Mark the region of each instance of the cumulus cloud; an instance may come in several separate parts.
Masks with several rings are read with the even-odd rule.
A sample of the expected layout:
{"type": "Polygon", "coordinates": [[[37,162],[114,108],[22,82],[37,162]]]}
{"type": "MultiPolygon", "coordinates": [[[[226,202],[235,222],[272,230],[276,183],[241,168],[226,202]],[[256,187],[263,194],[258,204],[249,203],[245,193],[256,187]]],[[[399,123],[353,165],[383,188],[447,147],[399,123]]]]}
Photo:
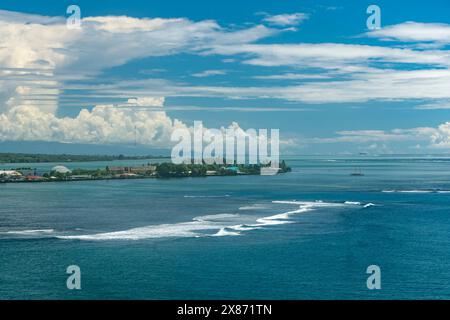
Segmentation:
{"type": "MultiPolygon", "coordinates": [[[[0,141],[40,141],[89,144],[136,144],[159,148],[168,148],[175,143],[170,139],[173,132],[178,129],[187,130],[192,133],[194,128],[176,119],[172,119],[163,111],[152,111],[130,108],[119,108],[113,105],[98,105],[91,110],[82,109],[76,117],[58,117],[51,113],[41,111],[37,106],[17,106],[0,115],[0,141]]],[[[240,127],[237,122],[233,122],[227,127],[220,127],[218,131],[225,132],[226,128],[232,129],[238,134],[246,136],[246,131],[240,127]]],[[[297,142],[295,138],[289,137],[279,141],[282,150],[296,146],[297,142]]],[[[262,134],[259,139],[270,139],[262,134]]],[[[205,126],[204,133],[208,130],[205,126]]]]}
{"type": "Polygon", "coordinates": [[[84,109],[75,117],[58,117],[53,113],[44,112],[35,106],[17,106],[0,115],[0,141],[15,141],[19,140],[32,141],[51,141],[69,143],[108,144],[120,143],[125,144],[136,143],[156,147],[166,147],[170,145],[170,135],[175,128],[186,128],[185,124],[178,120],[173,120],[167,116],[165,112],[158,112],[138,111],[127,109],[122,109],[109,105],[94,107],[91,111],[84,109]]]}
{"type": "Polygon", "coordinates": [[[293,13],[291,14],[284,14],[274,15],[268,16],[263,19],[263,21],[276,26],[295,26],[308,19],[310,15],[303,13],[293,13]]]}

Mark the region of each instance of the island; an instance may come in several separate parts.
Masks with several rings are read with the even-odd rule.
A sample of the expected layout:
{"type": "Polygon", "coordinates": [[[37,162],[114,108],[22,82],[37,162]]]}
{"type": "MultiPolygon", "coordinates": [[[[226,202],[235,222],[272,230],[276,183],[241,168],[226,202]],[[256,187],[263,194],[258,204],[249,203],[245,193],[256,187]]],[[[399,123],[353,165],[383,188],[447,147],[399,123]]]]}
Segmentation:
{"type": "Polygon", "coordinates": [[[37,154],[15,153],[0,153],[0,164],[13,163],[48,163],[55,162],[59,163],[70,162],[83,162],[104,161],[127,160],[135,160],[158,159],[171,158],[168,156],[161,156],[163,155],[155,156],[149,155],[139,156],[113,155],[83,155],[61,154],[37,154]]]}
{"type": "MultiPolygon", "coordinates": [[[[96,169],[78,168],[71,170],[64,166],[60,165],[54,167],[47,172],[42,173],[38,173],[36,169],[26,167],[20,168],[14,168],[7,170],[0,170],[0,183],[15,182],[46,182],[69,181],[92,180],[131,179],[159,178],[163,179],[172,178],[195,177],[222,176],[253,175],[260,175],[262,170],[271,168],[271,163],[263,164],[222,164],[218,163],[208,164],[204,162],[201,164],[187,163],[189,164],[174,164],[167,161],[162,163],[148,163],[137,166],[107,166],[103,168],[96,169]]],[[[290,172],[291,168],[287,166],[283,159],[274,174],[290,172]]]]}

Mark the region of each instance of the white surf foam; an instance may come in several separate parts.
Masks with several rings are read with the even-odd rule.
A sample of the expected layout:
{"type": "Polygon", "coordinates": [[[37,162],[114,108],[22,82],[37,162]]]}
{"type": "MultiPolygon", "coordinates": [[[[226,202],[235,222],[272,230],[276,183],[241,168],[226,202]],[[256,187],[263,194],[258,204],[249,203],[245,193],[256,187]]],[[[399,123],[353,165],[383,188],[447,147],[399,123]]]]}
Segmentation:
{"type": "Polygon", "coordinates": [[[230,197],[230,195],[226,194],[224,195],[184,195],[184,198],[219,198],[230,197]]]}
{"type": "Polygon", "coordinates": [[[198,221],[224,221],[222,220],[229,221],[230,219],[234,219],[239,217],[239,214],[217,214],[215,215],[210,215],[200,216],[193,218],[193,220],[198,221]]]}
{"type": "Polygon", "coordinates": [[[417,194],[434,193],[440,193],[440,191],[430,190],[422,190],[419,189],[415,190],[382,190],[383,193],[406,193],[417,194]]]}
{"type": "Polygon", "coordinates": [[[361,205],[361,203],[360,202],[350,201],[345,201],[344,204],[355,205],[361,205]]]}
{"type": "Polygon", "coordinates": [[[259,227],[247,225],[242,224],[240,225],[231,226],[228,228],[238,231],[248,231],[252,230],[259,229],[259,227]]]}
{"type": "Polygon", "coordinates": [[[136,228],[120,231],[102,233],[87,235],[80,235],[58,236],[59,239],[76,240],[138,240],[168,237],[193,237],[199,234],[196,231],[215,229],[219,227],[212,223],[197,221],[183,223],[171,224],[154,225],[136,228]]]}
{"type": "Polygon", "coordinates": [[[288,219],[288,216],[285,216],[285,214],[279,214],[277,215],[260,218],[255,221],[258,222],[252,226],[258,227],[272,225],[277,225],[290,223],[292,222],[285,219],[288,219]]]}
{"type": "Polygon", "coordinates": [[[281,204],[292,204],[296,205],[312,207],[312,208],[317,207],[341,207],[347,205],[344,203],[324,202],[320,200],[316,201],[298,201],[295,200],[291,201],[272,201],[272,203],[281,204]]]}
{"type": "MultiPolygon", "coordinates": [[[[299,209],[278,214],[266,217],[260,218],[255,221],[258,223],[251,226],[258,227],[272,225],[276,225],[292,223],[293,222],[289,220],[291,216],[295,214],[304,213],[312,210],[310,205],[301,205],[299,209]]],[[[281,203],[279,202],[273,202],[276,203],[281,203]]]]}
{"type": "Polygon", "coordinates": [[[208,215],[196,217],[190,222],[184,222],[169,224],[154,225],[129,229],[128,230],[108,232],[94,234],[76,235],[68,235],[56,236],[60,239],[71,240],[88,240],[92,241],[99,240],[141,240],[159,238],[172,237],[176,238],[181,237],[199,237],[211,235],[216,235],[220,236],[229,235],[238,235],[237,227],[241,227],[244,232],[252,229],[244,226],[241,222],[249,220],[249,217],[243,217],[238,214],[217,214],[215,215],[208,215]],[[231,228],[236,226],[236,230],[227,230],[227,228],[231,228]],[[212,234],[210,232],[217,232],[212,234]]]}
{"type": "Polygon", "coordinates": [[[267,209],[267,206],[265,206],[261,204],[254,204],[252,205],[239,207],[239,210],[260,210],[267,209]]]}
{"type": "Polygon", "coordinates": [[[199,216],[194,218],[189,222],[184,222],[169,224],[154,225],[129,229],[128,230],[108,232],[94,234],[74,235],[60,235],[56,238],[70,240],[139,240],[169,237],[193,237],[216,236],[234,236],[241,235],[241,233],[270,226],[293,223],[294,222],[291,218],[295,215],[305,213],[313,210],[317,207],[338,207],[357,204],[356,202],[340,203],[336,203],[317,201],[271,201],[275,204],[289,204],[298,205],[297,209],[264,217],[259,217],[252,215],[230,214],[226,213],[220,214],[199,216]]]}
{"type": "Polygon", "coordinates": [[[28,230],[11,230],[4,233],[8,234],[27,235],[36,235],[45,234],[49,234],[54,232],[54,229],[32,229],[28,230]]]}
{"type": "Polygon", "coordinates": [[[213,236],[237,236],[241,234],[239,232],[231,231],[227,230],[227,228],[221,228],[217,233],[212,235],[213,236]]]}

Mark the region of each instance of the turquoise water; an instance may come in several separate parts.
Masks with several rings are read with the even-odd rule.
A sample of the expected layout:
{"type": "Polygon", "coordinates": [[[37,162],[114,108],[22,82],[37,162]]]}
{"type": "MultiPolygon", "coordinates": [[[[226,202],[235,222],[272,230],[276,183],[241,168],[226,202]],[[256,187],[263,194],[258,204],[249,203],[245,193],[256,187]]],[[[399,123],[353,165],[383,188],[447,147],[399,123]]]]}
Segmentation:
{"type": "Polygon", "coordinates": [[[306,299],[450,299],[450,158],[379,157],[375,158],[297,157],[287,160],[294,172],[275,176],[255,176],[96,181],[24,184],[0,184],[0,299],[306,299]],[[67,290],[66,285],[66,267],[77,264],[81,269],[81,290],[67,290]],[[374,264],[381,267],[381,290],[368,290],[366,268],[374,264]],[[365,175],[361,177],[350,176],[359,167],[365,175]]]}

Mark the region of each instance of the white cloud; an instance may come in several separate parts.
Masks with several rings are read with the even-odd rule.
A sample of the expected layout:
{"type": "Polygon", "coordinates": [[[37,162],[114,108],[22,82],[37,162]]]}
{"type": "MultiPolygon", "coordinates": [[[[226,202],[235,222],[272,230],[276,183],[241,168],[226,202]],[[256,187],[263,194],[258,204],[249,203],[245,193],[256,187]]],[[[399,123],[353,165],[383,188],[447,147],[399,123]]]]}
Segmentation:
{"type": "Polygon", "coordinates": [[[308,74],[290,73],[286,73],[284,74],[265,75],[261,76],[253,76],[252,78],[256,79],[265,80],[296,80],[315,79],[330,79],[330,76],[325,75],[321,74],[308,74]]]}
{"type": "Polygon", "coordinates": [[[123,64],[134,59],[153,56],[166,56],[184,52],[193,53],[201,52],[212,45],[235,45],[249,43],[274,34],[281,31],[259,25],[248,28],[231,30],[222,27],[212,20],[207,20],[196,22],[183,18],[168,19],[156,18],[137,18],[122,16],[90,17],[83,18],[81,29],[68,29],[64,17],[47,17],[0,10],[0,77],[0,140],[40,140],[79,143],[127,143],[134,142],[154,146],[167,146],[171,131],[178,126],[185,126],[182,122],[169,118],[164,111],[144,110],[140,107],[163,107],[164,101],[160,92],[151,96],[145,93],[127,95],[132,97],[124,104],[114,106],[99,105],[90,110],[83,108],[75,118],[57,116],[58,103],[60,88],[66,89],[65,80],[78,80],[75,86],[83,87],[82,80],[97,76],[102,70],[123,64]],[[124,106],[134,108],[119,108],[124,106]]]}
{"type": "Polygon", "coordinates": [[[354,75],[352,79],[339,81],[313,82],[307,83],[301,86],[296,86],[280,88],[278,94],[285,99],[313,103],[333,103],[356,102],[365,102],[373,100],[397,100],[420,99],[446,99],[450,98],[450,91],[448,90],[450,83],[450,70],[444,69],[439,69],[435,70],[398,71],[392,70],[387,70],[382,73],[373,73],[354,75]]]}
{"type": "Polygon", "coordinates": [[[295,26],[308,19],[310,15],[303,13],[295,13],[291,14],[287,14],[273,15],[266,17],[262,20],[272,25],[279,26],[295,26]]]}
{"type": "Polygon", "coordinates": [[[74,118],[66,117],[60,118],[51,113],[41,111],[39,107],[33,106],[17,106],[0,115],[0,141],[14,141],[18,140],[35,141],[52,141],[70,143],[81,143],[96,144],[135,143],[156,147],[166,147],[170,145],[170,134],[177,127],[187,127],[180,121],[170,119],[165,112],[151,112],[117,108],[113,106],[96,106],[91,111],[84,109],[74,118]]]}
{"type": "Polygon", "coordinates": [[[450,109],[450,101],[438,101],[436,102],[428,103],[419,105],[415,107],[415,109],[424,110],[435,110],[450,109]]]}
{"type": "MultiPolygon", "coordinates": [[[[177,129],[187,129],[192,133],[193,129],[177,119],[173,120],[163,111],[151,111],[143,109],[123,108],[112,105],[100,105],[95,107],[90,111],[83,108],[76,117],[58,117],[51,113],[41,111],[39,107],[33,106],[22,106],[14,107],[4,113],[0,114],[0,141],[40,141],[89,144],[136,144],[160,148],[170,148],[174,143],[170,138],[173,131],[177,129]]],[[[297,140],[291,137],[286,139],[280,139],[280,149],[285,150],[297,146],[297,140]]],[[[242,133],[245,132],[237,122],[232,122],[228,127],[242,133]]],[[[225,126],[218,129],[225,133],[225,126]]]]}
{"type": "Polygon", "coordinates": [[[197,77],[201,77],[199,78],[212,76],[219,75],[224,75],[228,73],[224,70],[206,70],[201,72],[192,74],[192,76],[197,77]]]}
{"type": "Polygon", "coordinates": [[[163,107],[165,101],[165,97],[140,97],[138,98],[132,98],[127,100],[127,106],[136,106],[143,107],[141,106],[148,107],[163,107]]]}
{"type": "MultiPolygon", "coordinates": [[[[300,44],[249,44],[237,46],[215,46],[209,54],[234,55],[243,55],[244,63],[267,67],[291,67],[296,69],[315,70],[315,74],[322,76],[329,77],[329,81],[317,81],[313,79],[300,86],[284,86],[259,88],[213,88],[209,92],[228,92],[231,96],[246,97],[255,97],[259,94],[263,97],[277,98],[312,103],[327,103],[360,102],[376,100],[439,99],[450,99],[450,52],[446,50],[418,50],[407,48],[395,48],[378,46],[325,43],[313,44],[304,43],[300,44]]],[[[292,72],[287,78],[296,78],[292,72]]],[[[274,77],[283,80],[281,76],[274,77]]]]}
{"type": "Polygon", "coordinates": [[[413,42],[434,42],[442,44],[450,44],[450,25],[441,23],[429,23],[407,22],[399,24],[385,27],[366,33],[367,37],[377,38],[390,41],[413,42]]]}
{"type": "Polygon", "coordinates": [[[311,67],[323,69],[339,69],[343,67],[355,65],[366,65],[371,62],[408,63],[442,66],[446,67],[450,66],[450,52],[442,50],[434,50],[422,51],[403,48],[395,48],[376,46],[350,44],[328,43],[320,43],[316,44],[304,43],[299,44],[248,44],[236,46],[214,46],[210,53],[225,55],[233,55],[242,54],[250,57],[243,61],[248,64],[263,66],[289,66],[301,68],[311,67]]]}
{"type": "MultiPolygon", "coordinates": [[[[0,11],[0,37],[2,41],[0,48],[0,76],[8,78],[8,81],[0,80],[0,112],[20,103],[21,94],[16,92],[15,88],[27,84],[37,89],[48,87],[48,83],[35,81],[36,76],[42,78],[43,72],[57,89],[65,79],[80,80],[98,75],[102,70],[115,66],[122,65],[133,59],[154,56],[163,56],[186,52],[196,53],[204,50],[212,45],[236,45],[252,42],[280,32],[261,25],[239,30],[227,30],[211,20],[195,22],[184,18],[169,19],[153,18],[136,18],[123,16],[87,17],[82,20],[82,28],[78,30],[68,29],[63,18],[38,16],[5,11],[0,11]],[[15,104],[5,104],[10,98],[14,98],[15,104]]],[[[57,106],[58,91],[52,96],[54,103],[46,110],[55,113],[57,106]]]]}
{"type": "MultiPolygon", "coordinates": [[[[268,44],[251,44],[282,31],[260,25],[243,29],[227,29],[210,20],[196,22],[185,18],[165,19],[134,18],[122,16],[92,17],[84,18],[81,30],[67,30],[64,18],[32,15],[0,11],[0,121],[0,139],[22,139],[76,142],[105,143],[138,141],[147,144],[159,144],[166,140],[173,127],[185,125],[167,116],[164,111],[142,110],[138,108],[120,108],[108,106],[97,106],[91,111],[84,109],[74,118],[56,117],[60,89],[75,86],[84,89],[91,87],[92,96],[101,94],[128,102],[120,106],[161,108],[165,97],[215,97],[256,99],[273,98],[310,103],[333,103],[415,99],[430,100],[427,109],[436,101],[450,100],[450,52],[446,50],[407,48],[332,43],[268,44]],[[147,80],[119,81],[105,84],[85,85],[82,80],[97,76],[104,70],[140,58],[172,55],[179,53],[190,53],[204,55],[223,55],[229,63],[243,57],[243,63],[265,67],[294,67],[295,72],[256,77],[260,79],[284,80],[306,79],[302,85],[255,86],[251,87],[199,86],[175,83],[165,80],[147,80]],[[67,79],[80,81],[73,85],[65,85],[67,79]],[[313,77],[306,74],[312,69],[316,72],[313,77]],[[410,64],[414,64],[414,69],[408,69],[410,64]],[[303,69],[311,69],[304,72],[296,72],[303,69]]],[[[409,42],[423,42],[448,43],[448,25],[405,23],[369,33],[369,37],[409,42]]],[[[448,122],[436,128],[417,128],[411,131],[340,133],[336,140],[362,141],[370,136],[371,141],[387,141],[391,139],[408,139],[412,136],[428,139],[436,146],[448,146],[448,122]]],[[[266,17],[266,22],[281,26],[295,25],[307,17],[299,14],[266,17]]],[[[223,74],[224,70],[208,70],[193,75],[198,77],[223,74]]]]}
{"type": "MultiPolygon", "coordinates": [[[[364,102],[370,101],[415,100],[437,101],[450,100],[450,69],[436,69],[405,71],[389,69],[354,68],[350,66],[348,75],[342,71],[333,71],[325,73],[316,74],[319,79],[308,79],[300,84],[288,85],[284,84],[256,86],[217,86],[199,85],[195,86],[184,83],[177,83],[160,79],[154,79],[123,81],[107,85],[96,85],[76,88],[89,89],[94,98],[97,91],[118,98],[123,98],[127,96],[163,95],[167,97],[204,97],[230,99],[277,99],[314,104],[329,103],[364,102]],[[339,79],[333,78],[337,75],[342,77],[339,79]]],[[[295,75],[286,75],[287,79],[296,79],[295,75]]],[[[276,76],[277,80],[281,80],[283,75],[276,76]]]]}
{"type": "Polygon", "coordinates": [[[308,140],[309,143],[351,143],[396,142],[406,141],[419,142],[428,142],[427,147],[437,149],[450,149],[450,122],[446,122],[436,127],[420,127],[408,129],[395,129],[387,131],[381,130],[354,130],[340,131],[336,132],[337,136],[329,138],[313,138],[308,140]]]}
{"type": "MultiPolygon", "coordinates": [[[[174,96],[212,96],[232,98],[274,98],[312,103],[343,102],[360,102],[378,99],[448,99],[450,54],[448,50],[421,50],[376,46],[329,43],[307,44],[248,44],[279,32],[262,26],[239,30],[227,30],[210,20],[195,22],[182,18],[173,19],[118,17],[89,17],[84,19],[82,30],[68,30],[65,26],[63,19],[11,13],[0,10],[0,37],[7,39],[6,46],[0,49],[0,74],[9,81],[0,80],[0,112],[17,105],[29,104],[33,101],[40,104],[43,110],[54,112],[57,108],[59,89],[65,78],[80,79],[98,74],[103,69],[122,64],[139,57],[168,55],[180,52],[189,52],[201,54],[217,54],[235,57],[240,54],[245,57],[244,63],[260,66],[275,67],[281,66],[303,69],[314,68],[315,76],[294,72],[279,75],[255,76],[259,79],[286,80],[307,79],[302,86],[241,87],[221,87],[178,85],[168,81],[155,87],[150,83],[136,81],[135,89],[128,91],[115,90],[122,97],[139,95],[174,96]],[[408,71],[396,68],[401,64],[418,64],[424,69],[408,71]],[[31,87],[27,93],[16,91],[17,87],[31,87]],[[36,80],[33,76],[39,76],[40,80],[36,80]],[[330,81],[313,81],[326,79],[330,81]]],[[[224,70],[207,70],[193,75],[199,77],[223,74],[224,70]]],[[[392,30],[414,28],[415,24],[408,23],[390,27],[392,30]]],[[[106,94],[108,85],[102,85],[97,88],[106,94]]],[[[442,40],[446,36],[435,36],[442,40]]]]}

